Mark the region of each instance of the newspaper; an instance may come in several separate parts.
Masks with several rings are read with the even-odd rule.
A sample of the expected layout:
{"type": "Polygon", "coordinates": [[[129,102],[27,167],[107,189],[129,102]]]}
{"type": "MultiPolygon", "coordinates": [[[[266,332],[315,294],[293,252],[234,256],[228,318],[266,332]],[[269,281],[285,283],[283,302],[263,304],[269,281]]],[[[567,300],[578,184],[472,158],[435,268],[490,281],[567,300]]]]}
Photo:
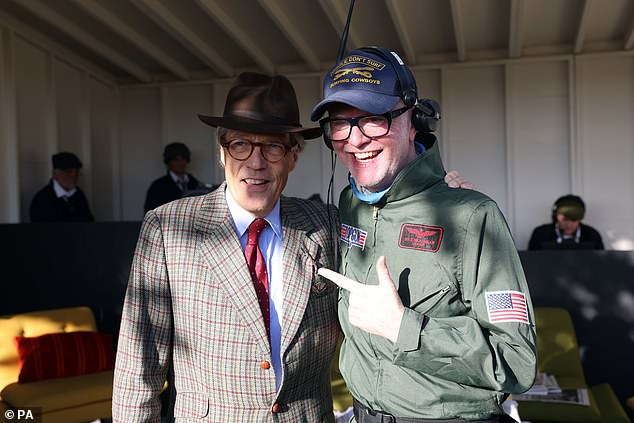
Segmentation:
{"type": "Polygon", "coordinates": [[[590,406],[589,396],[587,389],[580,388],[578,389],[561,389],[554,375],[550,375],[539,371],[536,377],[533,385],[529,390],[522,394],[518,395],[512,395],[512,399],[516,401],[528,401],[548,403],[562,403],[583,405],[590,406]]]}
{"type": "Polygon", "coordinates": [[[527,394],[513,395],[512,398],[516,401],[529,401],[547,403],[562,403],[589,406],[590,404],[588,390],[583,388],[576,389],[562,389],[560,393],[549,393],[544,395],[542,394],[535,395],[527,394]]]}
{"type": "Polygon", "coordinates": [[[562,391],[554,375],[550,375],[542,372],[537,373],[533,386],[527,391],[522,395],[541,395],[558,394],[562,392],[562,391]]]}

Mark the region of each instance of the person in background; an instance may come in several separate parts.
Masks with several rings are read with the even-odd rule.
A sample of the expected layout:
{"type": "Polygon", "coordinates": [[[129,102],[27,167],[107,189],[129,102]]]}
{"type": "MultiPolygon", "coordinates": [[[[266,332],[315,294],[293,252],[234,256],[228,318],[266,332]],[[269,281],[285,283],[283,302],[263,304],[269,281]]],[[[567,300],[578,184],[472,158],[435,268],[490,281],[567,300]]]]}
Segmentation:
{"type": "Polygon", "coordinates": [[[340,369],[354,400],[354,417],[357,423],[389,422],[496,422],[508,420],[501,405],[510,393],[522,393],[532,385],[537,368],[535,323],[528,285],[507,224],[495,201],[474,190],[452,189],[447,183],[436,137],[430,133],[436,116],[434,104],[417,99],[415,80],[409,69],[393,51],[372,47],[352,51],[324,77],[324,100],[315,106],[310,119],[320,121],[326,143],[349,171],[349,184],[339,198],[341,263],[339,273],[322,267],[318,273],[341,286],[338,311],[344,338],[340,354],[340,369]]]}
{"type": "Polygon", "coordinates": [[[167,203],[183,197],[188,190],[195,190],[199,188],[200,184],[198,180],[192,175],[187,172],[187,166],[191,160],[191,153],[188,147],[184,143],[178,142],[174,142],[165,146],[163,154],[163,160],[167,167],[167,175],[154,180],[147,191],[144,207],[145,212],[167,203]]]}
{"type": "Polygon", "coordinates": [[[82,222],[95,221],[85,195],[77,185],[79,174],[82,164],[78,157],[74,154],[69,152],[60,152],[52,156],[52,177],[49,184],[36,193],[31,202],[29,210],[31,222],[82,222]]]}
{"type": "Polygon", "coordinates": [[[529,250],[555,249],[587,249],[604,250],[604,245],[600,233],[592,227],[581,222],[585,215],[585,204],[581,197],[569,194],[561,197],[556,200],[552,208],[551,223],[539,226],[534,229],[531,236],[528,247],[529,250]]]}

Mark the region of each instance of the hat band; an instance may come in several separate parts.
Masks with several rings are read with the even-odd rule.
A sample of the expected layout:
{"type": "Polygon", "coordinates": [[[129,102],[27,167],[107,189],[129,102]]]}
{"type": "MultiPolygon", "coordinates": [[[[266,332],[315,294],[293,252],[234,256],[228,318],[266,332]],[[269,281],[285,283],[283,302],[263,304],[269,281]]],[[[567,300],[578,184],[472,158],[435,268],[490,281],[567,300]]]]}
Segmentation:
{"type": "MultiPolygon", "coordinates": [[[[286,118],[268,115],[263,114],[255,111],[245,110],[232,110],[231,113],[234,116],[245,118],[264,123],[274,124],[288,126],[293,126],[301,129],[299,122],[289,122],[286,118]]],[[[228,118],[233,117],[226,114],[223,117],[228,118]]]]}

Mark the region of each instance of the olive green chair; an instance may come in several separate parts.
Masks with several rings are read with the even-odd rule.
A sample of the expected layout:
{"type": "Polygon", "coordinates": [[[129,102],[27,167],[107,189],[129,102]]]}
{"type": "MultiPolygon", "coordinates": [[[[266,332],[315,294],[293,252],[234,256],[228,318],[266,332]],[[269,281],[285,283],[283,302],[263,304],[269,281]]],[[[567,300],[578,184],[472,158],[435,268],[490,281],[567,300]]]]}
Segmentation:
{"type": "Polygon", "coordinates": [[[588,389],[590,406],[568,404],[519,401],[519,413],[522,419],[534,422],[545,422],[596,423],[600,422],[621,423],[631,423],[609,384],[605,384],[589,387],[586,382],[580,357],[576,335],[571,317],[566,309],[558,308],[535,307],[535,314],[538,354],[538,368],[540,372],[554,375],[558,383],[564,389],[583,388],[588,389]]]}

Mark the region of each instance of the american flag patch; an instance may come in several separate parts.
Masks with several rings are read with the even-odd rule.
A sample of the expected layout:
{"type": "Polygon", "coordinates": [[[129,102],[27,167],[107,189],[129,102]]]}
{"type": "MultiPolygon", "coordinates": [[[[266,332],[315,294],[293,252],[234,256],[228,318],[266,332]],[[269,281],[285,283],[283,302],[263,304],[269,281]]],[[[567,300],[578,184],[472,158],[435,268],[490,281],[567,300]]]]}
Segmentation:
{"type": "Polygon", "coordinates": [[[360,229],[345,224],[341,224],[340,239],[345,242],[350,246],[354,245],[355,246],[359,247],[363,250],[364,249],[367,233],[367,232],[360,229]]]}
{"type": "Polygon", "coordinates": [[[515,291],[496,291],[494,292],[485,292],[489,322],[493,323],[512,322],[529,323],[525,294],[515,291]]]}

